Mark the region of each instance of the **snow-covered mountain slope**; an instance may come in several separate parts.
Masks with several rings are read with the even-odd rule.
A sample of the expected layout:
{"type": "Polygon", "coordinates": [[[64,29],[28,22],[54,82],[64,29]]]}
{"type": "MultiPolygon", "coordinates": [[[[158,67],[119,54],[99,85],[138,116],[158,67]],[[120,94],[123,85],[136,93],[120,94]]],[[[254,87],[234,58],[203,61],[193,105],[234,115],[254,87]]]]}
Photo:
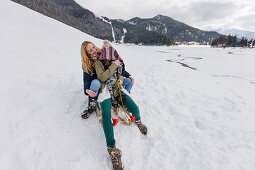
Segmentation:
{"type": "MultiPolygon", "coordinates": [[[[122,159],[125,169],[135,170],[140,169],[152,170],[157,169],[193,170],[238,169],[251,170],[255,168],[255,132],[254,128],[255,114],[255,90],[254,49],[227,48],[221,49],[206,47],[151,47],[114,44],[126,64],[127,69],[135,79],[135,84],[132,90],[132,95],[140,109],[142,119],[148,127],[148,136],[142,136],[135,125],[128,127],[119,123],[114,129],[117,147],[122,150],[122,159]],[[186,64],[198,70],[183,67],[179,63],[186,64]]],[[[111,163],[106,150],[104,134],[96,116],[92,115],[88,120],[82,120],[79,113],[85,108],[87,100],[83,93],[83,88],[80,52],[80,45],[85,40],[90,40],[100,47],[103,40],[96,39],[54,20],[29,10],[10,1],[0,1],[0,18],[1,22],[0,35],[0,95],[0,109],[1,113],[0,122],[0,170],[60,170],[111,169],[111,163]]]]}
{"type": "Polygon", "coordinates": [[[231,35],[235,36],[234,35],[238,37],[236,38],[240,38],[244,37],[250,40],[253,39],[254,41],[255,37],[255,32],[247,31],[240,30],[234,29],[217,29],[219,30],[214,30],[217,32],[224,35],[231,35]]]}

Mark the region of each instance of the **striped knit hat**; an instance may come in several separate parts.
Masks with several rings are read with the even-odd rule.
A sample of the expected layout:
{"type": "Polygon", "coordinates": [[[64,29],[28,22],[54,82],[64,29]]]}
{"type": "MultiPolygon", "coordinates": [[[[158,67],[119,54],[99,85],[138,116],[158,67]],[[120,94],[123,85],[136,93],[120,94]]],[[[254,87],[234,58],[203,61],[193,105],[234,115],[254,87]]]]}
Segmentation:
{"type": "Polygon", "coordinates": [[[107,47],[105,47],[98,51],[97,54],[97,60],[108,60],[112,61],[112,60],[114,61],[120,59],[118,60],[123,61],[116,50],[111,46],[107,47]]]}

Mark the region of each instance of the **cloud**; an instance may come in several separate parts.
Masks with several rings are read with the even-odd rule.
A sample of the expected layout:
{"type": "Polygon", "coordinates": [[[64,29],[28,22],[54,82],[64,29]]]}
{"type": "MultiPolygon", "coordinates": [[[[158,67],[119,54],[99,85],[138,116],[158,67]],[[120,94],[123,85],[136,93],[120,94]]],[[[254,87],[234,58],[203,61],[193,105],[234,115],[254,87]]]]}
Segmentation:
{"type": "Polygon", "coordinates": [[[241,27],[247,28],[247,29],[255,32],[255,13],[253,14],[252,14],[244,16],[239,17],[235,19],[236,20],[234,21],[239,23],[241,27]]]}
{"type": "Polygon", "coordinates": [[[153,17],[159,14],[165,15],[177,20],[185,23],[194,27],[200,28],[205,28],[209,25],[212,27],[224,27],[241,29],[250,30],[254,30],[254,20],[251,18],[254,17],[255,9],[255,1],[247,0],[213,0],[215,1],[207,0],[163,0],[106,0],[74,0],[77,2],[92,11],[97,13],[102,16],[106,16],[112,19],[130,19],[134,17],[149,18],[153,17]]]}
{"type": "Polygon", "coordinates": [[[188,11],[193,14],[194,21],[202,22],[206,21],[206,23],[209,19],[209,21],[213,21],[219,19],[223,19],[231,15],[237,11],[237,6],[232,2],[227,2],[223,3],[217,2],[196,2],[198,3],[193,3],[188,7],[188,11]]]}

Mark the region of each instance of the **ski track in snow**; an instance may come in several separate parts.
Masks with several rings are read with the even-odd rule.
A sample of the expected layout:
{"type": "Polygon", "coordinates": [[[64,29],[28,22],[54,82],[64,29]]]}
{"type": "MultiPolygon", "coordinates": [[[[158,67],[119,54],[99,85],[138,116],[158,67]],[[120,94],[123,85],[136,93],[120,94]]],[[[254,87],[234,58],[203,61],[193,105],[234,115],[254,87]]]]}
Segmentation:
{"type": "MultiPolygon", "coordinates": [[[[255,50],[238,48],[232,49],[218,49],[206,47],[183,46],[173,47],[153,47],[113,44],[125,62],[127,71],[131,73],[135,80],[131,95],[139,107],[142,121],[148,126],[148,136],[142,136],[135,124],[128,127],[120,123],[114,128],[116,143],[117,147],[121,149],[123,165],[128,170],[146,169],[205,170],[240,169],[251,170],[255,169],[255,132],[254,128],[255,114],[255,86],[248,81],[215,77],[210,75],[230,75],[253,81],[255,80],[254,61],[255,50]],[[179,61],[183,59],[184,63],[198,69],[196,71],[166,60],[179,61]]],[[[0,43],[1,51],[0,76],[1,81],[0,90],[1,95],[0,100],[1,117],[0,122],[0,169],[23,170],[82,170],[86,169],[107,170],[111,169],[111,162],[106,149],[106,144],[103,130],[95,114],[85,121],[80,118],[80,114],[85,108],[87,104],[87,98],[83,93],[82,73],[80,59],[80,46],[83,40],[93,41],[98,46],[102,46],[102,41],[85,34],[52,19],[41,15],[10,1],[0,1],[0,18],[3,27],[0,35],[2,39],[0,43]],[[13,41],[19,45],[13,46],[13,41]]]]}

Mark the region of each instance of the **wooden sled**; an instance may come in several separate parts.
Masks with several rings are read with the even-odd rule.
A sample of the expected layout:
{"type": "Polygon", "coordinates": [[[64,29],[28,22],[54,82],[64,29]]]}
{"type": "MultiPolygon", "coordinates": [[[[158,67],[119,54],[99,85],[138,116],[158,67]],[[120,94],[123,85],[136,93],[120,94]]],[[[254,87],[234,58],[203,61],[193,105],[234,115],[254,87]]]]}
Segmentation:
{"type": "MultiPolygon", "coordinates": [[[[128,126],[129,126],[135,121],[135,117],[130,113],[129,113],[125,107],[123,109],[122,107],[119,103],[116,108],[112,106],[111,110],[114,111],[111,114],[112,121],[112,125],[115,126],[116,126],[119,121],[119,120],[124,124],[128,126]],[[113,114],[114,113],[116,117],[117,115],[117,118],[114,117],[113,114]]],[[[97,102],[97,106],[95,111],[97,116],[99,117],[99,121],[101,125],[102,126],[103,126],[102,121],[102,112],[100,107],[98,103],[97,102]]]]}

